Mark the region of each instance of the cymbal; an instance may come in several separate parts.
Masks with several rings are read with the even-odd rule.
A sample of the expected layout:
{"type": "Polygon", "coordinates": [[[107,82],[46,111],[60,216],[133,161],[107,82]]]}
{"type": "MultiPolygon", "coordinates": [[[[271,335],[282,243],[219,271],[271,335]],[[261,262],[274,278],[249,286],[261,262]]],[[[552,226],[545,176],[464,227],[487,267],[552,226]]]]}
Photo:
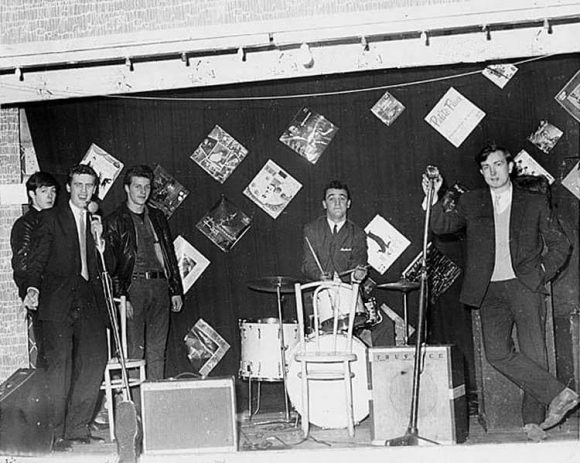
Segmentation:
{"type": "Polygon", "coordinates": [[[409,292],[417,289],[421,286],[419,282],[413,282],[403,278],[401,280],[394,282],[389,282],[377,285],[376,288],[384,289],[389,290],[395,290],[405,292],[409,292]]]}
{"type": "Polygon", "coordinates": [[[268,276],[266,277],[262,277],[258,279],[247,282],[248,287],[253,290],[259,291],[276,293],[279,287],[280,293],[290,293],[294,292],[294,284],[300,282],[299,280],[291,277],[283,276],[268,276]]]}

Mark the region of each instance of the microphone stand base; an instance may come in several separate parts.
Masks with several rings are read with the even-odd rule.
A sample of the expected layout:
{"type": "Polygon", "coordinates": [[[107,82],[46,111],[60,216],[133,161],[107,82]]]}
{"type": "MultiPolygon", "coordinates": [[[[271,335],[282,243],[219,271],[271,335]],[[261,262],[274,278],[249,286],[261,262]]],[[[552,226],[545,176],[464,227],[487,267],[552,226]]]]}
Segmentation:
{"type": "Polygon", "coordinates": [[[386,440],[384,446],[418,446],[420,440],[436,445],[440,445],[439,443],[433,440],[420,436],[414,431],[407,430],[405,434],[402,436],[386,440]]]}

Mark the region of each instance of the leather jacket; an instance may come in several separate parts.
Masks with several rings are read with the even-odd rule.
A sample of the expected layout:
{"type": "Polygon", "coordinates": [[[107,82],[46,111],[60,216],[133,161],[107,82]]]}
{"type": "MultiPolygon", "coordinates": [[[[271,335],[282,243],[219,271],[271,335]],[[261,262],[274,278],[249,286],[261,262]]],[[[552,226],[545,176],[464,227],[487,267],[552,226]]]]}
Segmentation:
{"type": "MultiPolygon", "coordinates": [[[[104,219],[104,236],[106,243],[105,253],[108,270],[112,278],[115,297],[126,295],[131,283],[137,249],[135,227],[128,206],[124,203],[104,219]]],[[[159,241],[163,256],[166,273],[169,285],[170,296],[183,295],[183,289],[177,261],[173,245],[173,241],[168,223],[162,211],[151,207],[146,207],[149,218],[159,241]]]]}
{"type": "Polygon", "coordinates": [[[23,299],[26,295],[27,285],[26,281],[29,270],[29,264],[33,247],[33,232],[39,223],[40,213],[31,206],[29,211],[21,217],[15,222],[11,231],[10,241],[12,252],[12,261],[13,277],[19,291],[19,296],[23,299]]]}

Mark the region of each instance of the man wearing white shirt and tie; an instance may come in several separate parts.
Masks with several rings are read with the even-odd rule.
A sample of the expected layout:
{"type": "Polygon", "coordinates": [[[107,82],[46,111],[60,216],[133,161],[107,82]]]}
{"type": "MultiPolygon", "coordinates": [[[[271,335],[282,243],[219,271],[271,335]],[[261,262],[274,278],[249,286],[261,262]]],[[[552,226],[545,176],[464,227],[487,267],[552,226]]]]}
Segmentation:
{"type": "Polygon", "coordinates": [[[450,233],[466,229],[467,255],[460,301],[467,305],[480,308],[483,341],[489,363],[524,391],[522,409],[523,425],[529,439],[537,441],[547,438],[545,431],[559,423],[579,402],[578,395],[559,381],[547,371],[547,356],[544,338],[545,309],[543,300],[546,282],[554,277],[566,261],[570,246],[551,210],[546,195],[524,190],[515,186],[510,179],[514,164],[511,154],[504,148],[492,145],[485,148],[474,158],[488,188],[469,191],[462,195],[455,209],[445,212],[436,197],[444,179],[438,174],[433,177],[423,174],[422,188],[427,193],[431,181],[435,193],[430,226],[432,231],[439,234],[450,233]],[[517,328],[519,351],[515,350],[510,336],[514,324],[517,328]]]}
{"type": "Polygon", "coordinates": [[[78,164],[69,170],[66,187],[71,200],[52,209],[41,212],[40,222],[34,234],[37,250],[34,260],[31,264],[27,282],[28,291],[24,302],[29,308],[38,310],[38,317],[42,325],[46,362],[46,377],[51,405],[51,425],[54,433],[53,451],[70,451],[72,442],[84,444],[103,440],[90,435],[89,425],[94,412],[107,359],[106,338],[106,307],[100,280],[94,236],[100,237],[102,230],[101,220],[91,220],[86,208],[97,188],[98,177],[91,167],[78,164]]]}

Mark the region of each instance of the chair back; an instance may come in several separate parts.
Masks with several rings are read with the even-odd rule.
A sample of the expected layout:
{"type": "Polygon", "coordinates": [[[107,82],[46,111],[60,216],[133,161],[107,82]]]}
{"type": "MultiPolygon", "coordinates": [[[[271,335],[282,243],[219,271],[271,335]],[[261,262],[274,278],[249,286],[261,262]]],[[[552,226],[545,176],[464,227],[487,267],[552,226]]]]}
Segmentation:
{"type": "Polygon", "coordinates": [[[332,332],[330,333],[333,337],[332,350],[336,352],[337,340],[338,336],[346,335],[347,339],[347,350],[352,352],[352,338],[357,304],[359,299],[359,293],[360,283],[356,282],[349,284],[341,281],[329,280],[323,280],[307,283],[295,283],[295,291],[297,318],[299,326],[299,340],[303,350],[306,339],[305,337],[307,316],[304,309],[304,297],[312,297],[313,317],[313,331],[311,340],[317,343],[317,351],[320,346],[320,334],[321,320],[319,307],[320,295],[324,292],[328,292],[329,300],[331,305],[332,317],[332,332]],[[339,310],[340,297],[345,294],[348,294],[347,311],[348,323],[346,333],[338,329],[340,319],[345,317],[344,310],[339,310]]]}

